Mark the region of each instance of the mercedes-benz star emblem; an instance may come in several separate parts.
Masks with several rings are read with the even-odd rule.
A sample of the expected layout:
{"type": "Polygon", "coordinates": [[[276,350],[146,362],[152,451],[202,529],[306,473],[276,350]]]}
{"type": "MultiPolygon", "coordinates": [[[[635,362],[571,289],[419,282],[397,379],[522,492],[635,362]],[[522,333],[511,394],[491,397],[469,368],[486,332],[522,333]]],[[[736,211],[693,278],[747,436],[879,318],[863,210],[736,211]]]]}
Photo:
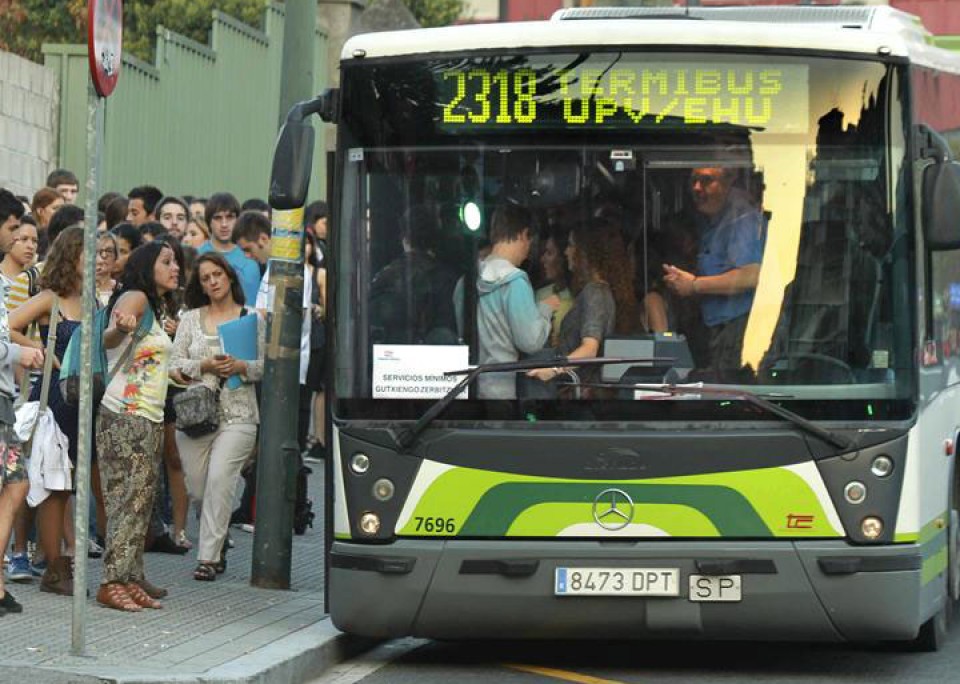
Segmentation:
{"type": "Polygon", "coordinates": [[[597,495],[593,503],[593,516],[598,525],[607,530],[614,531],[622,529],[632,522],[634,514],[634,503],[630,496],[622,490],[610,488],[603,491],[597,495]]]}

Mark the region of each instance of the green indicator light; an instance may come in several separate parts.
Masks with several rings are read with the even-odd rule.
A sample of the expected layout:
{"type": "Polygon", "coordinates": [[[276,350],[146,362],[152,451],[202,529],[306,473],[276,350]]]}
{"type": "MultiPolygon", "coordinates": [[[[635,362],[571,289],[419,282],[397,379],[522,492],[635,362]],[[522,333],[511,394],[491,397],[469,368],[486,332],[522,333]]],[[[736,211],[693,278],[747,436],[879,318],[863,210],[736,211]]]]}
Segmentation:
{"type": "Polygon", "coordinates": [[[868,404],[867,407],[867,413],[869,417],[873,417],[874,415],[874,410],[872,404],[868,404]]]}
{"type": "Polygon", "coordinates": [[[721,403],[720,401],[720,406],[723,407],[731,405],[733,403],[730,401],[722,401],[721,403]]]}
{"type": "Polygon", "coordinates": [[[469,231],[476,232],[480,228],[482,217],[479,206],[474,202],[470,201],[463,205],[461,209],[461,219],[469,231]]]}
{"type": "Polygon", "coordinates": [[[528,422],[533,423],[537,422],[537,418],[535,414],[531,413],[527,413],[525,417],[525,418],[528,422]]]}

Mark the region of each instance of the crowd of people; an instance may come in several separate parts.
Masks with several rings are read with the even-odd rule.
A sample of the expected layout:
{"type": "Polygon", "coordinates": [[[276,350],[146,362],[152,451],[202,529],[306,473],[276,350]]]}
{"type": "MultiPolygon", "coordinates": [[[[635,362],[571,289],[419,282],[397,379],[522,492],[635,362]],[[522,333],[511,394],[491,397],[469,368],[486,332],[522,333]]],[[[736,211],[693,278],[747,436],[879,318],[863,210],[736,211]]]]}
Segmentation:
{"type": "MultiPolygon", "coordinates": [[[[0,284],[5,306],[0,308],[0,543],[7,558],[6,573],[0,573],[0,616],[24,609],[7,589],[7,582],[39,582],[41,591],[68,596],[73,595],[73,557],[81,552],[103,560],[102,580],[95,601],[110,608],[131,612],[160,607],[166,590],[151,583],[144,574],[144,552],[189,553],[194,546],[186,531],[191,500],[200,519],[193,578],[210,582],[225,570],[230,524],[253,525],[260,381],[263,371],[263,337],[268,304],[267,267],[271,249],[270,206],[261,199],[239,200],[227,191],[207,197],[170,196],[147,184],[126,193],[108,192],[98,199],[95,297],[106,322],[100,334],[108,368],[95,416],[90,483],[94,501],[89,549],[75,548],[72,487],[45,490],[37,508],[27,505],[27,493],[45,484],[28,467],[31,445],[17,428],[18,409],[43,395],[66,444],[70,462],[77,464],[78,406],[62,393],[59,370],[71,338],[82,321],[84,211],[75,205],[79,188],[75,174],[59,168],[30,199],[0,188],[0,284]],[[176,395],[206,386],[216,402],[216,418],[202,435],[177,429],[176,395]],[[241,358],[228,354],[218,327],[250,315],[256,316],[257,358],[241,358]],[[239,509],[232,506],[242,474],[247,486],[239,509]]],[[[322,360],[327,205],[318,201],[307,208],[299,431],[301,450],[324,456],[322,360]]]]}
{"type": "MultiPolygon", "coordinates": [[[[736,173],[732,168],[718,165],[692,168],[685,184],[690,207],[669,230],[646,241],[628,239],[615,208],[605,217],[603,207],[589,221],[559,220],[539,236],[539,269],[533,264],[536,220],[532,211],[520,205],[504,203],[493,212],[488,233],[489,244],[481,250],[476,283],[476,329],[480,364],[513,362],[519,360],[558,361],[556,365],[530,370],[523,377],[513,373],[486,373],[477,379],[478,396],[487,399],[556,398],[566,377],[575,371],[585,397],[615,396],[599,385],[600,367],[567,367],[559,359],[590,359],[603,355],[604,342],[612,337],[646,336],[669,331],[682,333],[691,349],[697,378],[710,381],[743,377],[742,351],[746,326],[758,282],[765,241],[765,217],[745,191],[735,185],[736,173]],[[534,291],[532,272],[538,274],[540,287],[534,291]]],[[[462,337],[464,332],[465,284],[462,277],[454,288],[455,322],[462,337]]],[[[392,271],[390,265],[374,278],[371,293],[375,296],[392,271]]],[[[438,337],[436,330],[450,328],[449,321],[428,322],[429,336],[438,337]]],[[[432,278],[438,283],[436,300],[444,300],[443,278],[432,278]]],[[[419,306],[420,310],[440,311],[434,303],[419,306]]],[[[384,311],[399,308],[385,297],[384,311]]],[[[426,274],[425,266],[406,269],[426,274]]],[[[374,308],[375,320],[386,319],[374,308]]],[[[399,329],[388,321],[384,329],[399,329]]]]}

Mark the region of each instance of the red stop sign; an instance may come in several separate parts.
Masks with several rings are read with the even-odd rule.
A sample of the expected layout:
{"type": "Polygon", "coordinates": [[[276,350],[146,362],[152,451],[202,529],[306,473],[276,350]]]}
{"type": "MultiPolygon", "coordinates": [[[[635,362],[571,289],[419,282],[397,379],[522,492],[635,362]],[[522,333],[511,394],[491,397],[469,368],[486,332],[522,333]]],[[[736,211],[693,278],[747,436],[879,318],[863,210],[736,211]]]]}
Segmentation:
{"type": "Polygon", "coordinates": [[[94,86],[98,94],[102,97],[110,96],[116,86],[121,68],[122,26],[122,0],[88,0],[88,49],[89,65],[94,86]]]}

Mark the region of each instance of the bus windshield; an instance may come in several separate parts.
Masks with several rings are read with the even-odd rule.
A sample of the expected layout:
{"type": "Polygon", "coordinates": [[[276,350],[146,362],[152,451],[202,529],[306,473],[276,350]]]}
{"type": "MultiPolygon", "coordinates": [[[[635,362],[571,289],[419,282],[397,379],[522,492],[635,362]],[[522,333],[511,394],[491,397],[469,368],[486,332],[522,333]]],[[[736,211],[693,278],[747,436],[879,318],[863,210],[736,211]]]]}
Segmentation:
{"type": "Polygon", "coordinates": [[[538,415],[577,420],[587,408],[592,418],[680,417],[717,399],[685,392],[674,396],[631,387],[662,383],[740,386],[791,403],[791,409],[810,417],[902,417],[914,396],[913,251],[908,229],[902,79],[896,67],[878,62],[792,55],[618,51],[492,55],[350,63],[343,68],[340,144],[344,151],[336,245],[337,303],[335,386],[339,413],[392,418],[414,417],[459,380],[442,373],[481,364],[557,358],[556,365],[524,372],[483,374],[451,407],[450,417],[489,417],[493,407],[538,406],[538,415]],[[571,369],[562,360],[586,356],[662,360],[571,369]]]}

